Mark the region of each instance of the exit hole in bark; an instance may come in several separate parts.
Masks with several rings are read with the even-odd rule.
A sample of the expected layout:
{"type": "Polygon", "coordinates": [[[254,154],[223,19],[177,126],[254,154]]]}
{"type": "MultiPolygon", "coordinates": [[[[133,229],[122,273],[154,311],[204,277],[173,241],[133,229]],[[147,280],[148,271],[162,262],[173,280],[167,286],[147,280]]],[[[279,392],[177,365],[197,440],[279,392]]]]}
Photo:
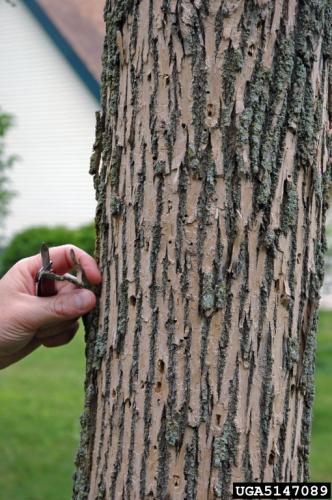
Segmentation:
{"type": "Polygon", "coordinates": [[[129,299],[130,300],[130,304],[134,306],[136,305],[136,297],[133,295],[131,295],[129,299]]]}
{"type": "Polygon", "coordinates": [[[159,359],[161,360],[158,360],[158,368],[160,372],[160,373],[164,373],[165,368],[165,364],[163,360],[159,359]]]}
{"type": "Polygon", "coordinates": [[[214,108],[213,104],[208,104],[207,109],[208,115],[210,118],[213,114],[214,108]]]}
{"type": "Polygon", "coordinates": [[[112,391],[112,397],[115,398],[116,396],[116,392],[114,388],[112,391]]]}
{"type": "Polygon", "coordinates": [[[269,460],[268,461],[270,465],[273,465],[275,458],[275,454],[274,450],[271,450],[269,457],[269,460]]]}
{"type": "Polygon", "coordinates": [[[221,416],[222,415],[217,414],[216,417],[216,422],[218,426],[220,426],[221,416]]]}
{"type": "Polygon", "coordinates": [[[179,476],[175,476],[173,477],[174,479],[174,486],[177,487],[179,486],[179,476]]]}
{"type": "Polygon", "coordinates": [[[160,392],[161,390],[162,384],[159,380],[156,384],[155,392],[156,390],[156,392],[160,392]]]}

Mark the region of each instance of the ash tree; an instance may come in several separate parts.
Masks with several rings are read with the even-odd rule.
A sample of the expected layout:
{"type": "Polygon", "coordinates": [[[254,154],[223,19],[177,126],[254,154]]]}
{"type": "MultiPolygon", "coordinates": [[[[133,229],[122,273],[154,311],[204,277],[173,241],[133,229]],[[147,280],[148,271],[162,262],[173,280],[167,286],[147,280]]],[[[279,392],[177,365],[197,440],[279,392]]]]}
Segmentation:
{"type": "Polygon", "coordinates": [[[309,477],[308,461],[314,386],[314,365],[319,291],[323,277],[325,243],[324,224],[327,205],[332,112],[331,99],[332,6],[328,0],[235,1],[205,0],[108,0],[105,7],[106,35],[103,54],[102,111],[97,117],[96,138],[91,166],[98,203],[96,215],[97,237],[96,253],[103,275],[98,308],[86,321],[87,361],[85,410],[81,418],[81,441],[77,456],[73,499],[231,499],[232,481],[306,481],[309,477]]]}

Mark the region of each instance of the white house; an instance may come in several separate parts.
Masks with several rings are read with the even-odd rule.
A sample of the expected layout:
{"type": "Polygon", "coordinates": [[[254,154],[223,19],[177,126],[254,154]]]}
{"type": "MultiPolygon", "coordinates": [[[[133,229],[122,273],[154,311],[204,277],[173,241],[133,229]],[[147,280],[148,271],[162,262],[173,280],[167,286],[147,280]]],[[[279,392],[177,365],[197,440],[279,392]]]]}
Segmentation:
{"type": "Polygon", "coordinates": [[[14,5],[0,0],[0,108],[15,116],[15,125],[6,137],[6,152],[18,155],[20,160],[11,171],[12,187],[17,193],[10,206],[10,214],[6,220],[4,229],[6,238],[27,227],[43,224],[53,225],[62,224],[74,227],[94,220],[95,202],[92,180],[88,173],[90,156],[94,139],[95,113],[99,106],[98,101],[100,66],[100,57],[103,40],[102,0],[60,0],[56,3],[51,0],[15,0],[14,5]]]}

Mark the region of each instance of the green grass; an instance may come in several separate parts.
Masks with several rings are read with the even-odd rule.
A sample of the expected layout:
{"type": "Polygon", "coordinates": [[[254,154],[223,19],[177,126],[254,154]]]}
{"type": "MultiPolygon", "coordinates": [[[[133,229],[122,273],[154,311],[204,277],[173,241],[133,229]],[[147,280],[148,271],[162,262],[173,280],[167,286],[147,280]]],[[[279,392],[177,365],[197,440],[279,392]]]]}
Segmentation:
{"type": "Polygon", "coordinates": [[[84,344],[81,331],[72,343],[64,347],[53,349],[41,348],[19,363],[0,372],[0,500],[67,500],[71,499],[73,464],[79,437],[79,418],[83,405],[84,358],[84,344]]]}
{"type": "MultiPolygon", "coordinates": [[[[83,404],[84,356],[84,343],[81,331],[70,345],[55,349],[40,349],[24,360],[0,373],[0,500],[69,500],[71,497],[73,462],[79,438],[79,417],[83,404]]],[[[332,481],[332,312],[321,312],[318,339],[316,382],[317,389],[315,404],[311,458],[312,480],[319,481],[332,481]]]]}
{"type": "Polygon", "coordinates": [[[321,311],[318,332],[316,362],[316,394],[314,408],[313,425],[313,429],[311,445],[311,477],[313,481],[332,481],[332,312],[328,311],[321,311]]]}

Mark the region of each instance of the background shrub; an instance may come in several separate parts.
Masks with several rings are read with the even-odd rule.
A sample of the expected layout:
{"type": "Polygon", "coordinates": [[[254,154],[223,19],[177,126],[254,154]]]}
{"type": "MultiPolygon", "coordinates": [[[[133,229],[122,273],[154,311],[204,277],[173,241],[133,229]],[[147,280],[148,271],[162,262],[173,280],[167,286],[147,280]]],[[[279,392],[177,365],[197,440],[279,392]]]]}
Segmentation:
{"type": "Polygon", "coordinates": [[[0,276],[6,273],[11,266],[21,259],[39,253],[40,249],[42,243],[46,243],[49,247],[70,243],[76,245],[90,254],[94,254],[95,236],[95,231],[94,224],[92,223],[73,229],[62,226],[51,227],[45,226],[39,226],[26,229],[18,233],[14,236],[3,250],[0,257],[0,276]]]}
{"type": "Polygon", "coordinates": [[[95,254],[94,253],[95,247],[95,227],[94,223],[83,225],[76,229],[72,230],[72,240],[68,241],[68,242],[76,245],[84,250],[91,255],[95,254]]]}

